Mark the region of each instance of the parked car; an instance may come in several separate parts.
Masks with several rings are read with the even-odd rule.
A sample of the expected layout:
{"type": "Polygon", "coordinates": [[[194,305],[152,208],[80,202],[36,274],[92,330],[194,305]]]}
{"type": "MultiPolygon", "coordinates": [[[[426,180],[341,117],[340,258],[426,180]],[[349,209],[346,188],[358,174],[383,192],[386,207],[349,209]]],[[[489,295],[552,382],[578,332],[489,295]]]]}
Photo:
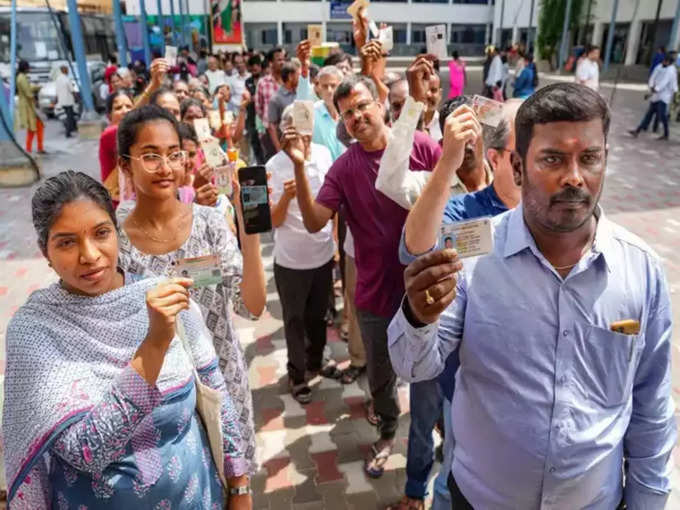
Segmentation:
{"type": "MultiPolygon", "coordinates": [[[[38,93],[38,104],[40,109],[50,118],[54,117],[57,98],[55,81],[60,71],[60,65],[55,65],[50,74],[51,79],[42,86],[38,93]]],[[[104,74],[106,67],[106,63],[99,61],[88,61],[87,65],[90,75],[94,104],[96,111],[100,113],[105,110],[105,100],[100,97],[98,93],[100,87],[104,80],[104,74]]],[[[74,87],[77,92],[80,91],[76,80],[74,80],[74,87]]],[[[78,71],[74,64],[76,75],[78,71]]]]}

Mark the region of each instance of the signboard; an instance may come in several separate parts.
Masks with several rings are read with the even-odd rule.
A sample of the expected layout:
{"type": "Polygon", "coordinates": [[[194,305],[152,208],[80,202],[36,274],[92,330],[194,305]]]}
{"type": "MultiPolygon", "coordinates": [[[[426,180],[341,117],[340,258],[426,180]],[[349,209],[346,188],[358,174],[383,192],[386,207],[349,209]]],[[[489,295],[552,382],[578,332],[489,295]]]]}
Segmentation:
{"type": "Polygon", "coordinates": [[[342,1],[332,0],[330,3],[330,20],[348,20],[352,19],[351,15],[346,11],[352,2],[348,1],[342,1]]]}
{"type": "Polygon", "coordinates": [[[241,0],[210,0],[213,44],[243,44],[241,0]]]}

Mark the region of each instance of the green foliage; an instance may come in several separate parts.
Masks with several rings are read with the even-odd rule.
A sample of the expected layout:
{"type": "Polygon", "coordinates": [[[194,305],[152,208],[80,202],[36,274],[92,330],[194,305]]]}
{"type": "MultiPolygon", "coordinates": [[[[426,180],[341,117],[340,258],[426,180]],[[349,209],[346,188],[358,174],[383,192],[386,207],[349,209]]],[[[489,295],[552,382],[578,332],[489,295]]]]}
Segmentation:
{"type": "MultiPolygon", "coordinates": [[[[564,18],[567,0],[541,0],[540,5],[540,10],[538,22],[537,47],[540,59],[552,60],[553,56],[558,52],[561,41],[564,18]]],[[[585,21],[586,14],[589,0],[572,0],[569,22],[569,29],[573,35],[581,23],[585,21]]],[[[595,1],[592,2],[591,14],[594,9],[595,1]]]]}

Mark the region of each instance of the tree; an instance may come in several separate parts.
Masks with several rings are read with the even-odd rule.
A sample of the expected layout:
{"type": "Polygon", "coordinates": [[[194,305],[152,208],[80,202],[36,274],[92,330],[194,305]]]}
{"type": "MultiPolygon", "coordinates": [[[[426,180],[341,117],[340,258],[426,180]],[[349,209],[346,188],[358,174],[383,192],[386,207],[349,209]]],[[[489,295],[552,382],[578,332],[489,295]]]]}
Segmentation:
{"type": "MultiPolygon", "coordinates": [[[[537,47],[540,58],[548,60],[552,62],[553,57],[557,54],[561,41],[562,31],[567,0],[542,0],[540,6],[541,8],[539,16],[538,24],[537,47]]],[[[589,0],[572,0],[572,3],[568,26],[570,33],[574,34],[578,28],[584,13],[584,8],[589,0]]]]}

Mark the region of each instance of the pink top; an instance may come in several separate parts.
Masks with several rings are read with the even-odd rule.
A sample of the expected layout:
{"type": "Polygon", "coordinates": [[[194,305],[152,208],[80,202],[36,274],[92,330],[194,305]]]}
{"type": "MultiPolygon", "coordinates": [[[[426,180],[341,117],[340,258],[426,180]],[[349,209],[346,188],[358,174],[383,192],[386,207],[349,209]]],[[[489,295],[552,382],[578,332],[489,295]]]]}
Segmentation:
{"type": "Polygon", "coordinates": [[[449,61],[449,71],[450,89],[448,98],[451,99],[463,94],[465,83],[465,65],[462,60],[458,59],[449,61]]]}

